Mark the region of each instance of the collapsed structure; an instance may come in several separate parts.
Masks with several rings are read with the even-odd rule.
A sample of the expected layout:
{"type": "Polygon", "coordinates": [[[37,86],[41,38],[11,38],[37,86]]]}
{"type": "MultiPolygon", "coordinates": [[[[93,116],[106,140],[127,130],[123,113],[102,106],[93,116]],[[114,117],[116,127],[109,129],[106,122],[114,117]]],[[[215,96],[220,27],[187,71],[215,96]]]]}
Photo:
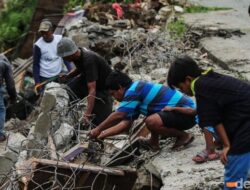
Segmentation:
{"type": "MultiPolygon", "coordinates": [[[[42,98],[40,106],[35,109],[26,109],[33,106],[26,105],[30,102],[25,101],[25,116],[26,120],[11,119],[7,127],[9,134],[4,153],[0,157],[1,189],[97,189],[111,190],[116,189],[126,190],[131,189],[161,189],[161,176],[150,163],[157,153],[149,152],[141,147],[136,139],[140,136],[147,136],[148,132],[143,123],[143,118],[137,121],[131,129],[128,134],[111,137],[103,141],[95,141],[88,138],[87,134],[90,128],[82,128],[80,121],[80,117],[86,106],[86,101],[77,99],[67,86],[54,83],[49,83],[42,98]]],[[[168,1],[159,1],[158,7],[149,9],[142,14],[131,9],[131,17],[120,20],[113,19],[108,12],[96,11],[103,7],[96,6],[90,7],[88,16],[84,17],[85,11],[81,10],[65,15],[58,25],[55,31],[70,37],[80,46],[88,47],[104,56],[114,68],[126,72],[134,79],[140,79],[153,81],[165,84],[169,63],[177,55],[190,50],[190,44],[172,40],[169,33],[161,28],[163,23],[170,19],[175,19],[174,11],[184,11],[169,4],[168,1]],[[139,19],[137,15],[142,15],[139,19]]],[[[27,97],[25,93],[32,88],[32,80],[26,73],[30,71],[31,59],[15,61],[16,67],[14,74],[19,92],[25,92],[23,97],[27,97]],[[23,91],[24,82],[26,86],[23,91]]],[[[211,66],[209,62],[202,56],[199,50],[192,50],[191,54],[206,65],[211,66]]],[[[170,138],[161,142],[166,145],[172,142],[170,138]]],[[[16,109],[11,111],[15,113],[16,109]]]]}

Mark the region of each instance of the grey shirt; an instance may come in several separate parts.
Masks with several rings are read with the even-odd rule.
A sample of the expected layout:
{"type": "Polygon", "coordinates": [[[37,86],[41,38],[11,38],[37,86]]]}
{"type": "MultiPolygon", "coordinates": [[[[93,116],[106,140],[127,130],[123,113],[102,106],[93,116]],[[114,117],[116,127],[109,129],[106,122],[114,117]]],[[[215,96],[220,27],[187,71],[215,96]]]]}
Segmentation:
{"type": "Polygon", "coordinates": [[[14,79],[13,76],[13,72],[10,64],[8,60],[5,56],[0,54],[0,86],[3,86],[5,81],[7,91],[9,95],[12,100],[16,98],[17,94],[16,92],[14,79]]]}

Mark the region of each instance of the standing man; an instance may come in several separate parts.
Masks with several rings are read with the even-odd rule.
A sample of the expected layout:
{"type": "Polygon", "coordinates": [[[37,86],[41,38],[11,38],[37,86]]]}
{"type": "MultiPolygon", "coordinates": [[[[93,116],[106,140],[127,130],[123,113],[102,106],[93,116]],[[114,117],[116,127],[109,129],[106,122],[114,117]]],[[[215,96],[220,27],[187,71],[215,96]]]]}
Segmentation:
{"type": "Polygon", "coordinates": [[[6,138],[4,132],[3,132],[5,120],[6,110],[5,108],[3,94],[4,96],[4,87],[3,89],[4,82],[5,82],[8,94],[9,94],[10,98],[10,102],[13,103],[15,102],[17,94],[16,93],[15,85],[13,75],[12,69],[10,64],[8,60],[5,56],[0,54],[0,142],[2,142],[6,140],[6,138]]]}
{"type": "Polygon", "coordinates": [[[197,111],[199,119],[199,126],[203,128],[209,126],[213,126],[219,137],[223,145],[223,149],[221,153],[221,162],[225,165],[224,182],[225,180],[224,190],[243,190],[245,184],[249,184],[248,178],[250,173],[250,86],[247,82],[215,72],[211,69],[205,71],[199,67],[197,63],[190,56],[184,56],[182,57],[178,57],[170,66],[167,80],[170,87],[175,87],[190,96],[195,96],[197,103],[197,111]]]}
{"type": "Polygon", "coordinates": [[[63,38],[57,45],[57,52],[58,56],[62,57],[66,61],[72,61],[77,68],[62,78],[66,81],[74,77],[75,77],[68,85],[76,95],[80,98],[87,97],[87,106],[86,111],[83,116],[83,121],[88,123],[91,119],[93,124],[97,125],[103,121],[112,111],[112,102],[111,98],[105,88],[105,81],[107,77],[111,72],[111,68],[105,60],[105,59],[96,53],[85,48],[77,47],[75,43],[71,39],[67,38],[63,38]]]}
{"type": "MultiPolygon", "coordinates": [[[[57,55],[56,50],[58,42],[62,39],[62,36],[53,34],[52,28],[52,24],[49,20],[45,20],[43,21],[42,21],[38,30],[41,35],[41,36],[35,43],[33,47],[33,76],[35,81],[35,85],[36,87],[42,82],[57,76],[61,73],[62,69],[62,65],[63,61],[62,58],[57,55]]],[[[64,62],[69,72],[72,68],[69,62],[64,62]]]]}

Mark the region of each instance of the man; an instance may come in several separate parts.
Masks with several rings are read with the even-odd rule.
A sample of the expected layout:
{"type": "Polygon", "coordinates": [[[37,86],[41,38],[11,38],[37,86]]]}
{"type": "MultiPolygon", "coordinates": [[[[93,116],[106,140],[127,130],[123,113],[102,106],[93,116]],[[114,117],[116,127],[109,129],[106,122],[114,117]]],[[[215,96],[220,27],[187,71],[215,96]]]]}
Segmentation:
{"type": "Polygon", "coordinates": [[[3,94],[4,96],[4,86],[3,88],[4,83],[4,81],[7,89],[7,91],[10,97],[10,102],[13,103],[15,102],[17,94],[16,96],[15,82],[14,84],[13,74],[11,66],[9,62],[5,56],[0,54],[0,142],[2,142],[6,140],[6,139],[3,129],[4,131],[4,126],[5,120],[6,110],[5,108],[3,94]]]}
{"type": "MultiPolygon", "coordinates": [[[[40,23],[39,30],[38,30],[41,35],[41,36],[35,43],[33,47],[33,75],[35,82],[35,86],[38,87],[40,83],[46,80],[51,79],[54,77],[56,78],[62,71],[62,64],[63,62],[62,58],[57,55],[57,46],[58,42],[62,39],[62,35],[54,35],[52,29],[53,29],[51,21],[45,20],[40,23]]],[[[64,62],[69,72],[72,68],[69,62],[64,62]]]]}
{"type": "Polygon", "coordinates": [[[203,128],[209,126],[213,126],[215,129],[223,145],[223,149],[221,155],[221,161],[225,166],[225,170],[224,179],[225,183],[224,190],[238,189],[242,189],[239,184],[247,184],[247,178],[250,173],[250,94],[250,87],[249,83],[236,79],[232,77],[220,74],[215,72],[211,69],[204,71],[201,69],[193,59],[187,56],[179,57],[171,64],[168,75],[168,82],[169,86],[178,88],[185,93],[191,96],[195,96],[197,103],[197,111],[199,119],[199,125],[203,128]]]}
{"type": "Polygon", "coordinates": [[[63,38],[57,45],[57,54],[62,57],[66,61],[72,61],[76,67],[73,71],[66,75],[61,78],[66,81],[75,77],[68,85],[76,95],[80,98],[87,97],[87,106],[86,111],[83,115],[83,121],[88,124],[90,120],[95,125],[97,125],[103,121],[112,111],[112,102],[111,98],[105,88],[105,81],[107,77],[111,71],[110,67],[104,59],[104,58],[92,51],[88,50],[85,48],[77,47],[75,43],[71,39],[67,38],[63,38]]]}
{"type": "Polygon", "coordinates": [[[137,81],[133,82],[126,74],[116,71],[110,74],[106,81],[107,88],[112,96],[116,99],[121,102],[117,110],[110,115],[106,120],[90,132],[90,136],[94,138],[103,138],[108,136],[117,134],[128,129],[133,121],[138,118],[139,114],[142,114],[146,116],[145,124],[151,133],[151,138],[148,140],[144,139],[143,143],[148,146],[154,151],[159,149],[158,135],[162,135],[168,137],[176,137],[176,141],[173,147],[174,151],[191,143],[194,138],[192,134],[185,132],[185,130],[189,129],[195,125],[195,110],[194,112],[195,105],[192,99],[184,95],[180,92],[163,85],[142,81],[137,81]]]}

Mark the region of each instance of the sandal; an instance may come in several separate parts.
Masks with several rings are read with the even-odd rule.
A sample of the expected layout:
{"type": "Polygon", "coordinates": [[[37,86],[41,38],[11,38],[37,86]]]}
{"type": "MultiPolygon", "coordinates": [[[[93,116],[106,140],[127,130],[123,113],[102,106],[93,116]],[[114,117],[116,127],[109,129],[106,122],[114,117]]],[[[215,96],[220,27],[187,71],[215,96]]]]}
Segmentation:
{"type": "Polygon", "coordinates": [[[220,157],[219,153],[217,152],[212,153],[208,154],[207,150],[204,150],[198,153],[197,154],[197,155],[192,158],[193,161],[197,163],[203,163],[209,161],[218,160],[220,157]]]}
{"type": "Polygon", "coordinates": [[[155,146],[151,145],[151,142],[150,144],[149,139],[143,138],[139,138],[138,141],[139,143],[142,147],[148,149],[146,150],[151,150],[152,152],[156,152],[160,150],[160,147],[155,146]]]}

